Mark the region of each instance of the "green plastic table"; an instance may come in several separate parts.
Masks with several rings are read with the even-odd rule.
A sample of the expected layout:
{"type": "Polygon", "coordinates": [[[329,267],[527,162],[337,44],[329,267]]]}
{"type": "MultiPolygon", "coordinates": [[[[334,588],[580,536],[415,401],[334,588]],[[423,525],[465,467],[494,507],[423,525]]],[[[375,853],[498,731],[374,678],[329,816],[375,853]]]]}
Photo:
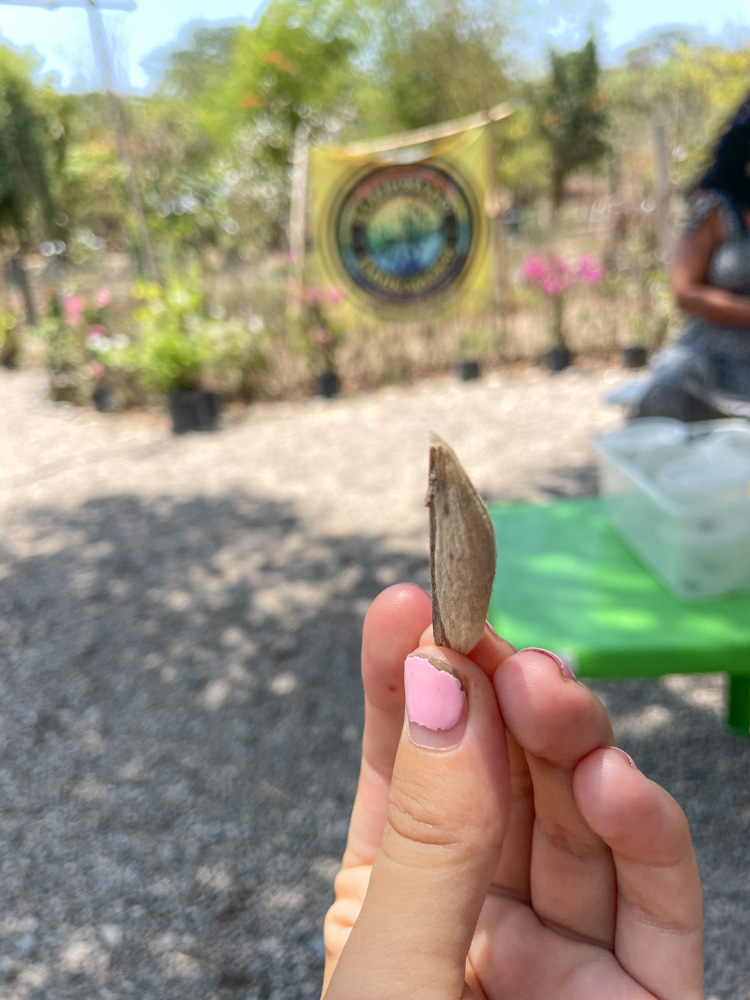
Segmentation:
{"type": "Polygon", "coordinates": [[[540,504],[491,505],[490,510],[497,536],[498,568],[488,617],[494,628],[518,647],[539,646],[572,656],[578,676],[593,678],[625,678],[680,673],[726,672],[729,676],[728,726],[746,735],[750,729],[750,594],[744,593],[698,603],[684,603],[675,598],[618,537],[608,523],[599,497],[540,504]]]}

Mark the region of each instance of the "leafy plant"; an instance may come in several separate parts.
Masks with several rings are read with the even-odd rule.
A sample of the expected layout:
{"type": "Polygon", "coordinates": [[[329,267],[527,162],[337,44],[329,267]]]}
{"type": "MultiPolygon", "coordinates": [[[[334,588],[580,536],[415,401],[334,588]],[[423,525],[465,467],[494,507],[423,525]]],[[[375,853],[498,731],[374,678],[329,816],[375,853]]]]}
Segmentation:
{"type": "Polygon", "coordinates": [[[606,98],[600,91],[600,73],[595,43],[590,39],[581,50],[562,54],[550,51],[550,78],[540,89],[535,102],[539,130],[548,147],[551,164],[551,196],[553,208],[558,209],[564,199],[566,179],[578,168],[598,165],[607,151],[605,136],[607,123],[606,98]]]}
{"type": "Polygon", "coordinates": [[[254,314],[245,319],[239,317],[225,318],[222,314],[203,321],[203,334],[208,356],[205,376],[222,392],[241,395],[244,399],[255,394],[259,379],[269,368],[269,336],[262,316],[254,314]]]}
{"type": "Polygon", "coordinates": [[[490,335],[485,329],[479,330],[473,329],[461,333],[459,337],[459,352],[462,360],[475,360],[489,349],[490,345],[490,335]]]}
{"type": "Polygon", "coordinates": [[[343,290],[337,287],[327,288],[312,284],[304,292],[304,308],[301,320],[302,341],[303,347],[310,357],[316,372],[332,372],[336,371],[336,356],[338,348],[343,340],[344,332],[342,326],[330,318],[330,307],[338,305],[342,301],[344,294],[343,290]]]}
{"type": "Polygon", "coordinates": [[[163,394],[170,391],[197,387],[204,367],[208,359],[208,351],[201,327],[199,315],[203,308],[203,295],[195,286],[190,287],[173,279],[164,287],[154,283],[139,283],[133,288],[134,297],[142,303],[133,313],[139,332],[139,368],[142,380],[147,389],[163,394]]]}
{"type": "Polygon", "coordinates": [[[16,356],[19,347],[18,338],[15,332],[20,319],[19,314],[12,309],[0,307],[0,363],[11,366],[15,363],[16,356]]]}

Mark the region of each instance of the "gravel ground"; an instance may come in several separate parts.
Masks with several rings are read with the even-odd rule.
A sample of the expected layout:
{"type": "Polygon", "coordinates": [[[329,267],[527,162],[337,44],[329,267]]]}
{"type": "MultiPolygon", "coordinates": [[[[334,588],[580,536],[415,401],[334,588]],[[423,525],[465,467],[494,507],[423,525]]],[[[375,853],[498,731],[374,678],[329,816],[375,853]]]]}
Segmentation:
{"type": "MultiPolygon", "coordinates": [[[[33,372],[0,373],[0,738],[1,1000],[300,1000],[318,995],[322,966],[321,923],[344,842],[357,771],[362,710],[357,661],[361,622],[369,602],[382,587],[403,578],[427,584],[425,480],[427,430],[434,429],[454,445],[486,497],[503,501],[592,493],[596,486],[590,435],[620,420],[601,396],[620,375],[593,368],[550,378],[540,371],[510,371],[464,386],[446,378],[336,400],[255,406],[214,434],[173,438],[162,417],[150,414],[97,415],[42,403],[43,379],[33,372]]],[[[619,738],[644,770],[676,794],[693,825],[706,892],[708,993],[722,1000],[750,999],[750,785],[750,743],[723,731],[724,679],[708,676],[594,685],[612,712],[619,738]]]]}

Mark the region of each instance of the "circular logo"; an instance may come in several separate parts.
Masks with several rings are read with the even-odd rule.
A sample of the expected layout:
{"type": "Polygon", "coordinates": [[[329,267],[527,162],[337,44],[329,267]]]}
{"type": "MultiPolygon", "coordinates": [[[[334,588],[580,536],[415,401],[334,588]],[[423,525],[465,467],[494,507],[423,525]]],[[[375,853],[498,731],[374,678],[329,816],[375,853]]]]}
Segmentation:
{"type": "Polygon", "coordinates": [[[460,276],[467,264],[473,244],[475,229],[469,200],[457,179],[438,167],[426,164],[407,164],[376,168],[360,179],[344,196],[336,222],[336,245],[345,270],[358,286],[381,301],[402,304],[424,300],[446,289],[460,276]]]}

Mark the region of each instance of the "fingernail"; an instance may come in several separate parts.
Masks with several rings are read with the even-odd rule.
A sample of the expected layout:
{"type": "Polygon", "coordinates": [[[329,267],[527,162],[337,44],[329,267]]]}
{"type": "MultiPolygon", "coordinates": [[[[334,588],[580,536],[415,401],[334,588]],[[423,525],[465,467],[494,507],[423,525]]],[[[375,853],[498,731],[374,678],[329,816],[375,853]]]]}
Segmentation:
{"type": "Polygon", "coordinates": [[[501,638],[488,619],[486,620],[486,624],[491,634],[498,639],[501,638]]]}
{"type": "Polygon", "coordinates": [[[627,760],[629,764],[632,768],[638,770],[637,766],[631,756],[627,752],[620,748],[615,746],[607,748],[617,752],[627,760]]]}
{"type": "Polygon", "coordinates": [[[562,674],[563,678],[577,680],[576,676],[569,665],[557,655],[545,649],[534,647],[528,647],[527,651],[531,651],[542,654],[555,662],[562,674]]]}
{"type": "Polygon", "coordinates": [[[461,681],[448,664],[436,658],[418,654],[406,658],[404,666],[405,701],[411,740],[417,746],[432,749],[448,749],[456,746],[461,742],[466,724],[466,695],[461,681]]]}

